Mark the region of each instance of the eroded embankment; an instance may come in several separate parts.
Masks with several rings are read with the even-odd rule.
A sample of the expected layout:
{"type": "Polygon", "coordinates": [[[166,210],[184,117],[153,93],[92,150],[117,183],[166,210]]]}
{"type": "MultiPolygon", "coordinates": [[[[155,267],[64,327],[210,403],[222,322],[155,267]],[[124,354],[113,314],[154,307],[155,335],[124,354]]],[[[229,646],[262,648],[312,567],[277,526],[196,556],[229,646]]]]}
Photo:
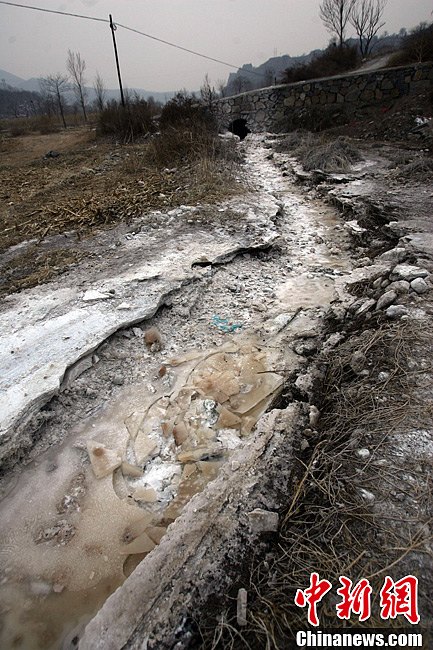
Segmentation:
{"type": "MultiPolygon", "coordinates": [[[[296,195],[288,181],[275,175],[275,169],[259,139],[246,150],[255,191],[239,200],[211,208],[186,206],[172,214],[155,215],[155,231],[117,232],[119,245],[104,234],[99,251],[107,251],[97,264],[89,263],[52,284],[14,296],[4,305],[2,358],[5,364],[4,459],[11,461],[25,453],[30,464],[23,472],[19,466],[4,476],[1,508],[3,577],[1,593],[4,622],[1,642],[29,648],[58,647],[60,639],[74,639],[110,593],[121,583],[143,556],[164,558],[164,552],[156,548],[161,539],[183,550],[176,531],[183,531],[179,513],[187,517],[192,561],[208,526],[232,503],[226,526],[248,538],[275,519],[272,513],[281,503],[269,493],[263,498],[261,488],[267,480],[264,471],[254,476],[255,455],[274,455],[273,426],[266,432],[269,447],[260,443],[260,435],[251,432],[256,421],[283,390],[286,379],[306,362],[303,352],[313,345],[330,302],[342,299],[344,278],[351,265],[345,253],[338,257],[329,251],[336,241],[348,246],[348,236],[337,225],[334,211],[296,195]],[[203,498],[203,518],[195,522],[193,496],[221,471],[222,475],[212,489],[222,493],[213,511],[213,491],[203,498]],[[239,512],[252,513],[260,503],[263,510],[255,513],[241,521],[239,512]],[[260,488],[256,500],[247,498],[256,483],[260,488]],[[162,340],[149,334],[149,326],[157,326],[162,340]],[[54,392],[57,396],[39,410],[54,392]],[[235,499],[245,493],[244,505],[235,499]]],[[[290,470],[290,442],[286,452],[275,455],[277,465],[284,458],[284,473],[290,470]]],[[[126,621],[118,630],[125,642],[136,625],[126,621]]],[[[182,572],[182,554],[177,552],[170,579],[182,572]]],[[[140,616],[140,609],[122,606],[123,616],[140,616]]],[[[138,578],[137,599],[145,586],[138,578]]],[[[162,584],[164,577],[160,570],[154,574],[162,584]]]]}

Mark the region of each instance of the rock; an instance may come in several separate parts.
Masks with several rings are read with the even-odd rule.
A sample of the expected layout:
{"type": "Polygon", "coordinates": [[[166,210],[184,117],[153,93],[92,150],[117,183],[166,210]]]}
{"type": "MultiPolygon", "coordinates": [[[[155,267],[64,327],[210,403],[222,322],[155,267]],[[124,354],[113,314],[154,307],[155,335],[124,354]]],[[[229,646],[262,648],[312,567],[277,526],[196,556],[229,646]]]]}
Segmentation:
{"type": "Polygon", "coordinates": [[[402,305],[391,305],[391,306],[387,308],[386,312],[385,312],[387,317],[391,319],[397,319],[408,314],[409,313],[407,308],[402,305]]]}
{"type": "Polygon", "coordinates": [[[354,373],[358,375],[363,372],[367,363],[367,359],[364,353],[360,351],[357,351],[352,354],[349,364],[354,373]]]}
{"type": "Polygon", "coordinates": [[[388,286],[388,290],[392,290],[394,291],[398,294],[406,294],[409,292],[410,286],[409,282],[405,280],[398,280],[400,281],[395,281],[389,284],[388,286]]]}
{"type": "Polygon", "coordinates": [[[119,374],[115,374],[112,379],[112,382],[114,385],[121,386],[124,384],[124,378],[119,374]]]}
{"type": "Polygon", "coordinates": [[[377,302],[376,309],[379,310],[385,309],[395,301],[397,297],[397,293],[395,291],[391,290],[386,292],[379,298],[377,302]]]}
{"type": "Polygon", "coordinates": [[[312,390],[313,386],[313,377],[308,373],[303,375],[299,375],[295,382],[296,387],[304,394],[308,394],[312,390]]]}
{"type": "Polygon", "coordinates": [[[379,256],[379,260],[384,261],[388,261],[397,264],[403,262],[406,258],[408,254],[405,248],[397,247],[396,248],[389,250],[385,252],[379,256]]]}
{"type": "Polygon", "coordinates": [[[247,624],[247,592],[244,588],[240,588],[238,592],[237,599],[237,624],[242,627],[245,627],[247,624]]]}
{"type": "Polygon", "coordinates": [[[359,316],[369,311],[376,304],[376,300],[374,299],[368,299],[363,303],[359,309],[355,312],[357,316],[359,316]]]}
{"type": "Polygon", "coordinates": [[[117,307],[118,310],[128,310],[132,308],[132,307],[131,303],[125,302],[121,302],[117,307]]]}
{"type": "Polygon", "coordinates": [[[249,513],[248,512],[248,516],[250,523],[250,527],[252,531],[257,533],[266,532],[273,532],[277,531],[279,522],[279,517],[278,513],[257,508],[249,513]]]}
{"type": "Polygon", "coordinates": [[[316,428],[320,415],[320,413],[318,409],[315,405],[311,405],[309,411],[309,422],[311,427],[316,428]]]}
{"type": "Polygon", "coordinates": [[[158,329],[154,326],[144,331],[144,336],[145,342],[147,347],[153,351],[157,351],[161,349],[162,345],[162,338],[160,333],[158,329]]]}
{"type": "Polygon", "coordinates": [[[51,150],[47,152],[44,157],[46,159],[53,158],[57,158],[61,155],[60,152],[53,150],[51,150]]]}
{"type": "Polygon", "coordinates": [[[82,299],[86,302],[89,302],[101,300],[105,300],[114,297],[108,293],[104,293],[97,290],[87,290],[84,294],[82,299]]]}
{"type": "Polygon", "coordinates": [[[240,462],[236,460],[232,460],[230,466],[232,471],[236,471],[240,469],[240,462]]]}
{"type": "Polygon", "coordinates": [[[391,274],[391,280],[405,280],[410,282],[417,278],[424,278],[428,277],[429,273],[426,269],[421,268],[417,266],[404,264],[397,264],[394,268],[391,274]]]}
{"type": "Polygon", "coordinates": [[[425,280],[419,277],[411,281],[410,286],[417,294],[423,294],[429,291],[429,287],[425,281],[425,280]]]}
{"type": "Polygon", "coordinates": [[[308,441],[304,438],[301,441],[300,446],[300,450],[303,451],[304,451],[310,447],[310,445],[308,441]]]}
{"type": "Polygon", "coordinates": [[[107,476],[120,466],[123,461],[119,452],[107,448],[102,444],[95,441],[89,441],[87,444],[87,449],[94,474],[98,479],[107,476]]]}
{"type": "Polygon", "coordinates": [[[383,371],[381,371],[378,375],[378,381],[382,383],[388,380],[390,376],[390,373],[383,371]]]}
{"type": "Polygon", "coordinates": [[[142,338],[143,336],[143,331],[141,328],[137,327],[132,327],[132,331],[135,337],[142,338]]]}
{"type": "Polygon", "coordinates": [[[357,266],[360,267],[370,266],[372,263],[372,262],[371,258],[367,257],[363,257],[357,260],[357,266]]]}
{"type": "Polygon", "coordinates": [[[304,340],[299,340],[294,343],[293,348],[296,354],[303,356],[310,356],[317,352],[318,344],[314,339],[308,339],[304,340]]]}
{"type": "Polygon", "coordinates": [[[370,456],[370,451],[366,448],[361,448],[356,451],[356,455],[361,459],[363,460],[367,460],[370,456]]]}
{"type": "Polygon", "coordinates": [[[375,501],[375,497],[373,493],[368,491],[363,488],[359,488],[359,493],[362,499],[367,502],[369,503],[373,503],[375,501]]]}
{"type": "Polygon", "coordinates": [[[344,225],[344,226],[347,230],[353,234],[361,234],[367,232],[367,230],[359,225],[357,221],[358,220],[350,220],[352,221],[347,221],[344,225]]]}

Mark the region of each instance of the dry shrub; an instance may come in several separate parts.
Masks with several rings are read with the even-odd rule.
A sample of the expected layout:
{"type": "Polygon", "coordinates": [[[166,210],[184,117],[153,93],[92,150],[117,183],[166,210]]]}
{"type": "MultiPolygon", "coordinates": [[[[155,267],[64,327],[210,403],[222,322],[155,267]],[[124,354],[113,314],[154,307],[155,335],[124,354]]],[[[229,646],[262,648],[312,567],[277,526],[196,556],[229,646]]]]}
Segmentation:
{"type": "Polygon", "coordinates": [[[284,118],[277,121],[274,125],[275,132],[288,132],[294,130],[304,129],[314,132],[319,132],[337,126],[341,126],[350,122],[353,118],[353,109],[343,104],[339,105],[333,105],[328,106],[324,105],[307,106],[297,110],[290,111],[284,118]]]}
{"type": "Polygon", "coordinates": [[[388,63],[389,67],[422,62],[433,61],[433,24],[421,23],[418,27],[414,28],[403,40],[400,50],[392,56],[388,63]]]}
{"type": "Polygon", "coordinates": [[[417,181],[433,181],[433,158],[421,157],[416,160],[403,165],[395,171],[395,176],[400,179],[414,180],[417,181]]]}
{"type": "Polygon", "coordinates": [[[2,123],[3,128],[8,131],[12,137],[18,137],[28,135],[32,133],[49,134],[58,132],[60,129],[59,125],[54,118],[44,115],[40,116],[36,116],[17,118],[5,120],[2,123]]]}
{"type": "Polygon", "coordinates": [[[131,100],[129,98],[124,107],[120,102],[114,100],[110,101],[104,109],[98,114],[97,131],[98,135],[114,137],[124,144],[130,143],[135,141],[139,138],[155,131],[155,124],[154,119],[156,112],[155,104],[136,97],[131,100]]]}
{"type": "Polygon", "coordinates": [[[316,136],[308,132],[297,131],[278,143],[278,150],[281,152],[288,152],[299,160],[305,170],[309,171],[317,169],[327,172],[343,172],[349,170],[351,165],[361,159],[361,155],[359,149],[347,138],[342,136],[336,139],[332,139],[316,136]]]}
{"type": "Polygon", "coordinates": [[[342,74],[357,67],[360,61],[358,48],[346,45],[341,48],[332,44],[321,54],[313,59],[310,63],[301,65],[286,69],[283,74],[281,80],[282,83],[293,83],[306,80],[331,76],[342,74]]]}

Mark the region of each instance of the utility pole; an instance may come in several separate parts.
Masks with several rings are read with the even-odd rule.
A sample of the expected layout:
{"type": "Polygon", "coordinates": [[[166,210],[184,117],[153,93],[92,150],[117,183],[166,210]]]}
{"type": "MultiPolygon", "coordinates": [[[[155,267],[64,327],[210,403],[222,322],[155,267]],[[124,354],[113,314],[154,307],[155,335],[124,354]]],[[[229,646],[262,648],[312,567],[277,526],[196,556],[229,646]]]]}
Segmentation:
{"type": "Polygon", "coordinates": [[[110,28],[112,32],[113,43],[117,70],[121,99],[122,106],[125,107],[125,102],[122,84],[120,68],[117,49],[116,41],[115,36],[115,32],[117,28],[112,19],[112,15],[109,13],[110,24],[110,28]]]}

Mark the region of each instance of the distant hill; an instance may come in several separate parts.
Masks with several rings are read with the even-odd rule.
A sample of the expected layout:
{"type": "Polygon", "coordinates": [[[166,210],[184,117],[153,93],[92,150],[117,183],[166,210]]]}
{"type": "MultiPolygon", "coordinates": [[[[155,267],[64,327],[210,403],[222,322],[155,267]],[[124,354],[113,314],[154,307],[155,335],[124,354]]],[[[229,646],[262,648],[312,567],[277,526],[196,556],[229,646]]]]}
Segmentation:
{"type": "Polygon", "coordinates": [[[225,94],[234,94],[252,89],[273,85],[276,81],[278,82],[282,73],[288,68],[303,64],[309,63],[314,56],[321,53],[322,50],[314,50],[308,54],[292,57],[289,55],[284,55],[270,58],[264,63],[256,67],[251,64],[245,64],[236,73],[230,73],[225,90],[225,94]]]}
{"type": "MultiPolygon", "coordinates": [[[[40,92],[40,78],[33,78],[26,80],[19,77],[0,68],[0,88],[2,87],[9,86],[18,89],[33,92],[40,92]]],[[[147,99],[152,96],[157,102],[165,103],[175,95],[177,91],[159,92],[154,92],[138,88],[129,88],[129,92],[137,92],[142,98],[147,99]]],[[[118,89],[107,89],[106,92],[107,99],[119,99],[120,94],[118,89]]],[[[86,87],[89,102],[91,103],[95,98],[95,93],[93,87],[86,87]]]]}
{"type": "MultiPolygon", "coordinates": [[[[245,64],[236,72],[230,73],[224,91],[224,95],[231,95],[263,87],[271,86],[280,81],[283,72],[287,69],[310,63],[312,59],[323,53],[323,49],[316,49],[307,54],[293,57],[288,55],[270,58],[264,63],[256,67],[251,64],[245,64]]],[[[400,46],[406,30],[402,29],[399,34],[386,34],[380,37],[374,37],[372,43],[371,55],[376,56],[397,50],[400,46]]],[[[359,47],[359,39],[351,38],[347,40],[347,44],[351,46],[359,47]]]]}

